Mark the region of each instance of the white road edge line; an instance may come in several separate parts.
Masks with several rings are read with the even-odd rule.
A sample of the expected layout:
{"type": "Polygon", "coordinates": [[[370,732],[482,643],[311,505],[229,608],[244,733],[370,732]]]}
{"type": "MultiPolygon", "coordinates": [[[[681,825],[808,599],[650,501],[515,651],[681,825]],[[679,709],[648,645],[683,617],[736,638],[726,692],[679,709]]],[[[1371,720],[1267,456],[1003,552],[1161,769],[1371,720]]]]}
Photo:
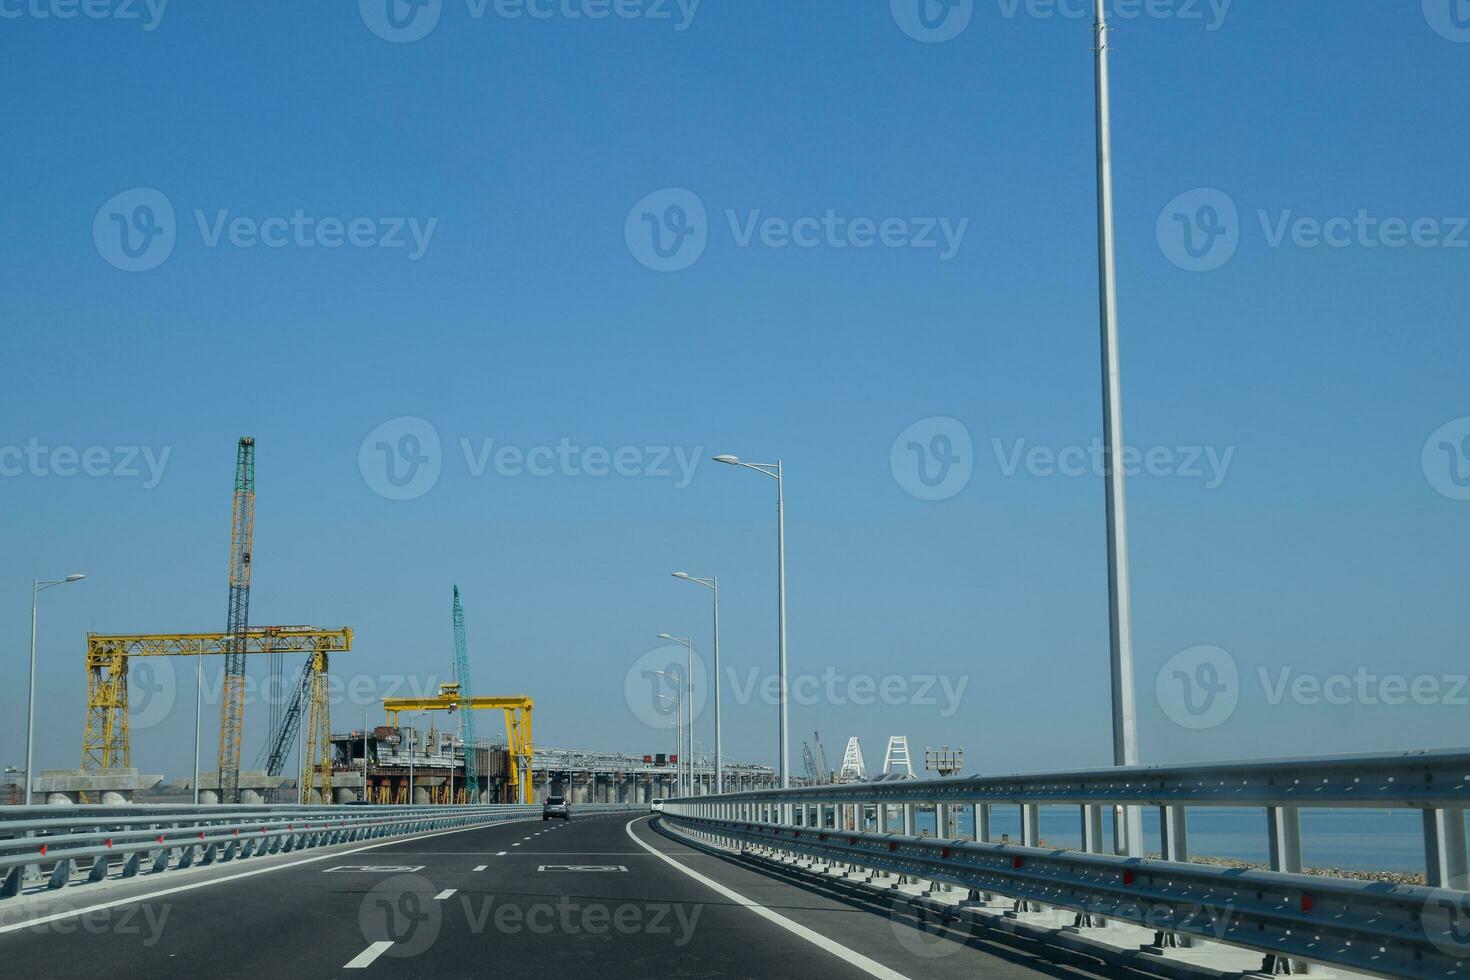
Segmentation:
{"type": "MultiPolygon", "coordinates": [[[[281,870],[341,857],[387,846],[452,834],[485,829],[496,824],[490,824],[429,833],[421,836],[386,840],[361,847],[314,856],[297,861],[248,870],[235,874],[171,887],[152,892],[56,913],[38,918],[0,926],[0,935],[39,925],[127,905],[140,903],[165,896],[281,870]]],[[[43,893],[52,896],[58,893],[43,893]]]]}
{"type": "Polygon", "coordinates": [[[457,889],[450,888],[443,890],[434,896],[434,900],[446,900],[456,893],[457,889]]]}
{"type": "Polygon", "coordinates": [[[891,969],[763,906],[667,856],[642,840],[633,833],[633,824],[645,817],[639,816],[625,825],[626,834],[641,847],[678,870],[738,905],[743,907],[872,976],[890,980],[909,980],[906,976],[891,969]]]}
{"type": "Polygon", "coordinates": [[[374,942],[345,965],[343,969],[362,969],[368,967],[384,952],[393,945],[392,941],[383,940],[374,942]]]}

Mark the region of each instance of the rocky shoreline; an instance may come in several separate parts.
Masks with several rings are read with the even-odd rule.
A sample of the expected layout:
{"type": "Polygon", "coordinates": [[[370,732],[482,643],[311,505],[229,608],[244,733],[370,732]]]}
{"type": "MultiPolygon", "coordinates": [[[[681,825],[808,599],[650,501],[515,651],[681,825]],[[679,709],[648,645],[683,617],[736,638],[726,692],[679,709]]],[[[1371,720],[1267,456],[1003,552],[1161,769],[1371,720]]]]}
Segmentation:
{"type": "MultiPolygon", "coordinates": [[[[1423,885],[1427,884],[1425,875],[1417,873],[1382,871],[1368,871],[1353,869],[1331,868],[1303,868],[1302,873],[1308,875],[1395,884],[1416,885],[1423,885]]],[[[1234,859],[1227,859],[1199,856],[1192,856],[1188,859],[1193,863],[1222,867],[1228,867],[1255,870],[1270,870],[1269,866],[1263,864],[1234,859]]],[[[1158,859],[1162,855],[1149,853],[1148,857],[1158,859]]]]}

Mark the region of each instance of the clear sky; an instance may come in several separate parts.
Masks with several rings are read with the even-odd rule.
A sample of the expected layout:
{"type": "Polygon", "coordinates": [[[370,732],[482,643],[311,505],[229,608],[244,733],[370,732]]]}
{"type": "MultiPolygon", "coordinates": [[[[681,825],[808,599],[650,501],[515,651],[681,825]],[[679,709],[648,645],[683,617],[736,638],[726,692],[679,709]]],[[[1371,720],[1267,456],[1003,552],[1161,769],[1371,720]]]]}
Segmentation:
{"type": "MultiPolygon", "coordinates": [[[[775,711],[751,690],[776,664],[774,481],[710,462],[717,452],[786,464],[790,661],[807,694],[790,712],[796,769],[802,740],[819,729],[833,765],[852,734],[875,763],[889,734],[964,747],[971,771],[1059,768],[1110,763],[1103,487],[1085,451],[1100,436],[1091,24],[1078,2],[853,3],[460,0],[130,4],[95,0],[81,17],[63,0],[0,0],[0,73],[7,99],[0,270],[5,369],[0,474],[0,765],[22,764],[30,579],[83,571],[89,579],[42,595],[37,768],[77,766],[84,718],[84,633],[221,630],[225,620],[231,470],[237,436],[258,439],[254,623],[352,625],[357,647],[334,665],[365,690],[448,679],[451,584],[464,590],[477,691],[534,696],[539,742],[640,752],[672,747],[638,684],[658,632],[688,634],[709,654],[709,593],[667,577],[674,570],[721,577],[726,756],[775,763],[775,711]]],[[[1470,429],[1465,78],[1470,77],[1470,11],[1447,0],[1158,1],[1144,17],[1120,0],[1112,37],[1125,437],[1149,462],[1129,482],[1141,750],[1145,762],[1464,745],[1470,429]]],[[[192,680],[135,693],[134,764],[175,777],[190,767],[192,680]]],[[[362,699],[343,696],[332,727],[360,725],[362,699]]],[[[251,705],[246,765],[264,740],[264,710],[251,705]]],[[[205,758],[213,759],[217,708],[206,710],[205,758]]]]}

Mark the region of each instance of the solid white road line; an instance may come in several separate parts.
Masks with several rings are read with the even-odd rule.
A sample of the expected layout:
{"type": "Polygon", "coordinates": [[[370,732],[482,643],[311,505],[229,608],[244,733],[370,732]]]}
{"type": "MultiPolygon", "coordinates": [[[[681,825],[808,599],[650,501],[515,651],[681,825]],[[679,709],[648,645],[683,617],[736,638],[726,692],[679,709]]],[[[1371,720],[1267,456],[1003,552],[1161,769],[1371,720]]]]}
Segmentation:
{"type": "Polygon", "coordinates": [[[625,824],[625,831],[632,840],[645,850],[734,903],[743,907],[872,976],[890,980],[909,980],[905,976],[806,927],[768,909],[700,873],[689,868],[649,845],[634,834],[632,825],[644,817],[639,817],[625,824]]]}
{"type": "Polygon", "coordinates": [[[344,969],[360,969],[368,967],[385,951],[392,946],[394,942],[385,940],[374,942],[345,965],[344,969]]]}
{"type": "Polygon", "coordinates": [[[434,900],[445,900],[452,896],[458,889],[445,889],[434,896],[434,900]]]}
{"type": "MultiPolygon", "coordinates": [[[[20,922],[0,926],[0,935],[18,930],[131,904],[135,904],[166,896],[258,875],[399,844],[453,834],[485,829],[491,825],[451,829],[403,839],[392,839],[342,851],[335,851],[295,861],[244,871],[239,873],[171,887],[152,892],[68,910],[20,922]]],[[[51,896],[57,893],[43,893],[51,896]]]]}

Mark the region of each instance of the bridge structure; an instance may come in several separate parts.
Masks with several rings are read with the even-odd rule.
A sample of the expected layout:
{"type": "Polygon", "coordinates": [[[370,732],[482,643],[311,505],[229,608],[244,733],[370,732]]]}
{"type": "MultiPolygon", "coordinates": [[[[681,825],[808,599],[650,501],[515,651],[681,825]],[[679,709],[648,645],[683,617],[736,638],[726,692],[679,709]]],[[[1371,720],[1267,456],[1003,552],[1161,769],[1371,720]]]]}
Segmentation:
{"type": "MultiPolygon", "coordinates": [[[[602,968],[643,976],[671,974],[842,977],[1164,977],[1202,980],[1304,972],[1336,977],[1444,978],[1464,976],[1470,961],[1470,906],[1465,817],[1470,804],[1470,750],[1107,769],[742,790],[661,802],[572,802],[570,821],[548,821],[540,806],[74,805],[0,808],[0,956],[17,976],[84,976],[105,962],[112,973],[154,977],[228,975],[314,976],[351,968],[398,976],[470,976],[490,963],[509,971],[565,972],[596,956],[602,968]],[[1418,883],[1353,879],[1304,867],[1306,814],[1343,810],[1413,813],[1424,856],[1418,883]],[[1190,820],[1222,810],[1253,812],[1270,865],[1250,868],[1211,860],[1190,848],[1190,820]],[[1155,813],[1144,854],[1117,853],[1109,826],[1131,810],[1155,813]],[[1042,816],[1071,815],[1079,846],[1056,846],[1041,838],[1042,816]],[[1018,818],[1019,840],[992,832],[1001,815],[1018,818]]],[[[615,773],[628,758],[544,749],[544,764],[615,773]]]]}

